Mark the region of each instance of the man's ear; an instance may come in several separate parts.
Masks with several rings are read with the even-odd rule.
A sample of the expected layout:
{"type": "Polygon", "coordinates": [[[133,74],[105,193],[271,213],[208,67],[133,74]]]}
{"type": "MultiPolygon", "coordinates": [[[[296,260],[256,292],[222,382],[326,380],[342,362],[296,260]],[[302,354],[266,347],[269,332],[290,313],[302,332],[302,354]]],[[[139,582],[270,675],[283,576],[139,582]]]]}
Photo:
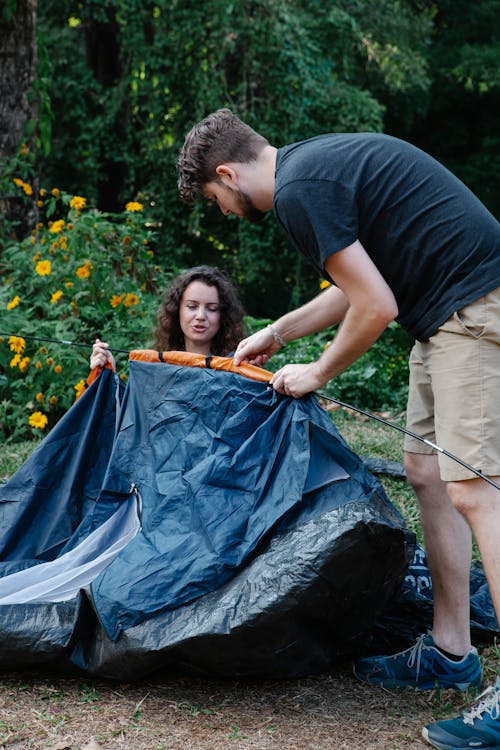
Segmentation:
{"type": "Polygon", "coordinates": [[[232,186],[237,184],[238,180],[238,176],[236,171],[230,166],[226,164],[220,164],[215,170],[217,175],[222,182],[227,185],[232,186]]]}

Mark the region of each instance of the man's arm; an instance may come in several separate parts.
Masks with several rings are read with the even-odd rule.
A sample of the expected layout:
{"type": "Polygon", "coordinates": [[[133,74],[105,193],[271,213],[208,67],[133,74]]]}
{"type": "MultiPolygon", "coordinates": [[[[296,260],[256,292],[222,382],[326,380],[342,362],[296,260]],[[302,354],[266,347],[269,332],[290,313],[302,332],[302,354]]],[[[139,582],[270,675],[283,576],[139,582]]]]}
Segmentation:
{"type": "Polygon", "coordinates": [[[332,343],[316,362],[303,365],[287,365],[274,374],[271,383],[276,390],[295,397],[299,397],[320,387],[344,370],[370,348],[386,327],[398,314],[397,304],[393,293],[358,240],[350,246],[330,256],[325,263],[325,268],[345,295],[348,305],[342,324],[332,343]]]}
{"type": "MultiPolygon", "coordinates": [[[[348,308],[348,301],[343,292],[337,286],[332,286],[323,291],[309,302],[281,317],[273,323],[273,328],[284,341],[288,342],[319,331],[342,321],[348,308]]],[[[279,349],[279,345],[268,327],[239,342],[234,358],[236,366],[243,361],[247,361],[252,364],[263,364],[274,353],[279,349]]]]}

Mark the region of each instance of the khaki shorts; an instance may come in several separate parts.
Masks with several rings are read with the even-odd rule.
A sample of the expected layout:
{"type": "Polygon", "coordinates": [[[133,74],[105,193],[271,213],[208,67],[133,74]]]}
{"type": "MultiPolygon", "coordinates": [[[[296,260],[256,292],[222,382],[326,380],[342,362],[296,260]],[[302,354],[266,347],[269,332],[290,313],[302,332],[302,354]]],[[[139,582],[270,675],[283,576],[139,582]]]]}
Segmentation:
{"type": "MultiPolygon", "coordinates": [[[[500,287],[450,316],[427,343],[416,342],[410,356],[410,378],[407,417],[407,429],[431,441],[488,476],[500,476],[500,287]]],[[[441,480],[450,481],[474,478],[475,474],[438,452],[441,480]]],[[[404,447],[407,452],[428,454],[437,453],[434,449],[409,436],[405,436],[404,447]]]]}

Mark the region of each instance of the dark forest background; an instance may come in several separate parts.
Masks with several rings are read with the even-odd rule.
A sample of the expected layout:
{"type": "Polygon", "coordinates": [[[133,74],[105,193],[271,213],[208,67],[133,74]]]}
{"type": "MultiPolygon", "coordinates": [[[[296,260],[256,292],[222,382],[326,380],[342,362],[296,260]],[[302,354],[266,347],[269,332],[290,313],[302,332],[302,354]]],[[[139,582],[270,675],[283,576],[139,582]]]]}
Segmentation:
{"type": "Polygon", "coordinates": [[[194,122],[216,108],[228,106],[277,146],[329,131],[381,131],[409,140],[439,159],[467,183],[497,217],[500,213],[500,0],[336,0],[155,0],[44,0],[2,0],[0,7],[0,155],[2,160],[0,250],[2,233],[27,234],[37,221],[36,197],[22,200],[11,190],[14,163],[20,177],[36,187],[55,188],[83,196],[103,211],[120,212],[127,200],[143,200],[160,234],[155,255],[166,269],[208,262],[225,268],[238,283],[248,312],[254,316],[274,317],[318,292],[318,279],[289,246],[270,215],[259,227],[221,217],[216,207],[183,205],[177,195],[175,162],[185,134],[194,122]]]}

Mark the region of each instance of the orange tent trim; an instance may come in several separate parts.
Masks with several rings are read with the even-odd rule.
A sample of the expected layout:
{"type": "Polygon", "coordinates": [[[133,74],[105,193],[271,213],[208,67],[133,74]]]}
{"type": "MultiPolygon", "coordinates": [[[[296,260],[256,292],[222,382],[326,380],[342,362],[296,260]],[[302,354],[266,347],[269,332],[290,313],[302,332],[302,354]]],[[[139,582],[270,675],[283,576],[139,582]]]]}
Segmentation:
{"type": "Polygon", "coordinates": [[[172,351],[160,352],[153,350],[135,350],[130,352],[129,356],[129,360],[172,364],[226,371],[235,373],[251,379],[266,383],[270,381],[272,374],[266,370],[246,363],[235,366],[233,358],[229,357],[223,357],[214,355],[206,357],[200,354],[177,351],[172,351]]]}
{"type": "MultiPolygon", "coordinates": [[[[234,365],[234,361],[232,357],[210,356],[206,357],[200,354],[177,351],[134,350],[129,353],[129,361],[139,361],[162,364],[162,363],[226,371],[235,373],[260,382],[268,383],[273,374],[262,368],[243,363],[238,366],[234,365]]],[[[86,380],[86,388],[91,385],[99,375],[102,369],[98,367],[92,370],[86,380]]],[[[108,362],[105,369],[113,369],[108,362]]]]}

